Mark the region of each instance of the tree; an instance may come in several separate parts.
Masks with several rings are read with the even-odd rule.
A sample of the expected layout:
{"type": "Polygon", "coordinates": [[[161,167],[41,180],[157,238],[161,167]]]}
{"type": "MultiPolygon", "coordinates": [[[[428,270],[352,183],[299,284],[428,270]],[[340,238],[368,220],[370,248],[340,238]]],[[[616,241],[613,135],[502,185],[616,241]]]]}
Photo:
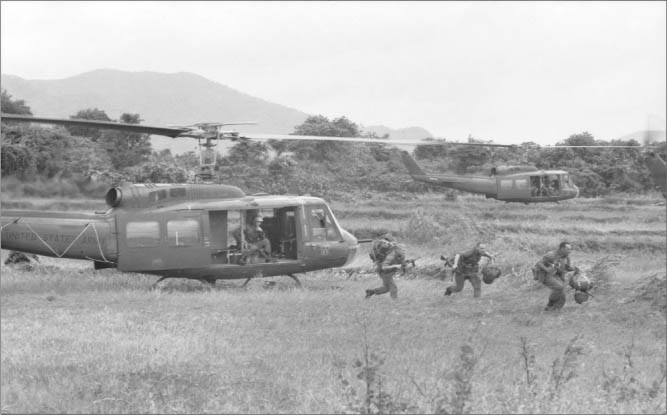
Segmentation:
{"type": "MultiPolygon", "coordinates": [[[[146,134],[115,131],[110,130],[103,132],[102,137],[104,141],[104,146],[110,156],[113,167],[118,170],[143,163],[147,161],[152,152],[150,140],[150,136],[146,134]]],[[[120,122],[126,124],[139,124],[142,120],[138,114],[123,113],[120,118],[120,122]]]]}
{"type": "Polygon", "coordinates": [[[106,169],[110,167],[110,162],[104,151],[88,140],[71,136],[67,130],[61,127],[55,128],[46,128],[23,125],[19,126],[13,126],[3,129],[2,133],[3,147],[3,164],[8,162],[10,171],[3,166],[3,173],[18,173],[23,176],[36,174],[51,177],[58,175],[66,177],[77,176],[87,176],[92,169],[106,169]],[[30,157],[26,157],[23,148],[27,150],[30,157]]]}
{"type": "MultiPolygon", "coordinates": [[[[108,154],[114,169],[119,170],[146,162],[151,154],[150,136],[145,134],[118,131],[76,126],[67,127],[72,135],[90,138],[94,142],[99,142],[108,154]]],[[[114,121],[107,115],[105,111],[95,108],[81,110],[69,118],[74,119],[95,120],[102,121],[114,121]]],[[[138,124],[142,121],[139,114],[123,113],[120,118],[120,123],[131,124],[138,124]]]]}
{"type": "Polygon", "coordinates": [[[4,176],[9,175],[17,175],[24,176],[35,172],[35,162],[31,151],[25,146],[18,144],[7,143],[2,146],[0,157],[1,174],[4,176]]]}
{"type": "MultiPolygon", "coordinates": [[[[22,129],[17,126],[13,126],[10,128],[3,126],[2,131],[2,146],[0,152],[0,163],[2,175],[23,174],[34,173],[35,165],[35,161],[29,148],[14,139],[20,137],[22,129]]],[[[1,89],[1,109],[2,113],[15,114],[32,115],[30,108],[26,105],[24,100],[13,100],[11,95],[5,89],[1,89]]]]}
{"type": "Polygon", "coordinates": [[[187,181],[189,176],[189,172],[187,168],[176,159],[171,153],[169,149],[165,149],[159,152],[152,152],[148,160],[142,163],[128,167],[123,170],[123,176],[133,182],[166,183],[183,183],[187,181]]]}
{"type": "Polygon", "coordinates": [[[430,160],[439,159],[443,159],[448,156],[448,148],[444,139],[426,139],[433,142],[433,145],[417,145],[414,151],[414,155],[416,159],[425,159],[430,160]]]}
{"type": "MultiPolygon", "coordinates": [[[[464,173],[478,169],[488,162],[491,157],[491,151],[488,147],[474,146],[457,146],[449,152],[453,164],[457,173],[464,173]]],[[[483,141],[477,140],[469,136],[468,141],[470,143],[484,143],[483,141]]]]}
{"type": "MultiPolygon", "coordinates": [[[[301,125],[295,127],[293,135],[320,136],[345,137],[360,137],[360,130],[358,125],[352,122],[344,116],[337,118],[332,121],[321,115],[308,117],[301,125]]],[[[324,141],[301,141],[288,144],[289,150],[295,152],[300,159],[309,159],[319,161],[327,160],[332,161],[345,156],[350,153],[354,146],[340,142],[324,141]]]]}
{"type": "Polygon", "coordinates": [[[1,110],[3,113],[25,115],[32,115],[30,107],[26,105],[25,100],[12,100],[11,95],[4,89],[2,89],[1,94],[1,110]]]}
{"type": "MultiPolygon", "coordinates": [[[[88,109],[80,110],[74,115],[70,116],[70,119],[97,120],[98,121],[113,121],[108,116],[105,111],[95,108],[90,108],[88,109]]],[[[66,126],[67,129],[72,136],[86,137],[91,139],[97,142],[102,135],[102,131],[100,129],[77,126],[66,126]]]]}

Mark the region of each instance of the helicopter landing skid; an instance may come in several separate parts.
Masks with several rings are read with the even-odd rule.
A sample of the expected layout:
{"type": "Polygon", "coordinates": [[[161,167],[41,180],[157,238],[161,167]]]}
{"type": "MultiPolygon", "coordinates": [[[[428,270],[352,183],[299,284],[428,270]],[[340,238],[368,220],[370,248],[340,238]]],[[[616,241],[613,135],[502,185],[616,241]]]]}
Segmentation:
{"type": "Polygon", "coordinates": [[[288,274],[289,278],[290,277],[296,282],[297,286],[297,287],[301,288],[302,286],[302,285],[298,278],[292,274],[288,274]]]}
{"type": "MultiPolygon", "coordinates": [[[[302,285],[298,278],[292,274],[288,274],[289,277],[293,279],[296,283],[297,287],[301,288],[302,286],[302,285]]],[[[253,277],[248,277],[242,285],[241,288],[244,288],[253,277]]]]}
{"type": "MultiPolygon", "coordinates": [[[[197,280],[203,284],[207,285],[206,287],[207,289],[214,288],[217,281],[213,280],[203,279],[195,279],[193,280],[197,280]]],[[[150,286],[152,290],[157,289],[157,285],[162,281],[167,279],[171,277],[168,276],[163,276],[150,286]]]]}

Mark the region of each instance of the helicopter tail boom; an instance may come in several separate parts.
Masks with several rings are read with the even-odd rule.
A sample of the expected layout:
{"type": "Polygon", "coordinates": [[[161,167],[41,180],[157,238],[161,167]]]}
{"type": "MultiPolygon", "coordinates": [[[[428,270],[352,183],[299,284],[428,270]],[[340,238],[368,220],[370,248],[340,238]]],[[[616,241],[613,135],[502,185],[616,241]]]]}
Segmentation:
{"type": "Polygon", "coordinates": [[[667,166],[665,162],[658,154],[654,152],[650,152],[647,156],[646,162],[656,187],[660,189],[665,197],[667,199],[667,166]]]}
{"type": "Polygon", "coordinates": [[[416,162],[410,155],[407,151],[402,151],[402,159],[408,171],[411,176],[426,176],[426,174],[419,166],[416,162]]]}
{"type": "Polygon", "coordinates": [[[106,217],[96,217],[92,215],[50,212],[22,211],[7,210],[2,212],[1,221],[1,248],[6,249],[59,258],[86,259],[111,264],[117,261],[117,252],[116,241],[111,234],[116,231],[113,219],[106,217]]]}

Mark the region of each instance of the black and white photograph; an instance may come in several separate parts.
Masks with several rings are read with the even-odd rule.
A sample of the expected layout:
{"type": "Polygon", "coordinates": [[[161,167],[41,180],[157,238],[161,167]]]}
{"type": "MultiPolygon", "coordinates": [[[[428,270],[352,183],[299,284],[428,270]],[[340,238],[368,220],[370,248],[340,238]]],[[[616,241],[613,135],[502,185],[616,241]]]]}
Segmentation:
{"type": "Polygon", "coordinates": [[[1,1],[0,6],[1,125],[0,152],[0,414],[667,414],[667,1],[1,1]]]}

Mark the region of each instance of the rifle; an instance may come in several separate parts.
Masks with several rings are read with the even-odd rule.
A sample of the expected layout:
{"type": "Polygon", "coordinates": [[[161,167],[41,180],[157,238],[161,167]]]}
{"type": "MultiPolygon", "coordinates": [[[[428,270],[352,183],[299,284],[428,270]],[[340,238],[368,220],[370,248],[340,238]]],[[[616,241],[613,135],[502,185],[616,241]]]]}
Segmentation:
{"type": "Polygon", "coordinates": [[[411,265],[412,268],[416,267],[416,263],[414,263],[422,257],[416,257],[418,258],[405,259],[401,264],[401,268],[403,273],[405,273],[408,266],[409,265],[411,265]]]}
{"type": "MultiPolygon", "coordinates": [[[[444,263],[443,270],[438,273],[439,274],[445,272],[447,267],[453,268],[452,269],[452,273],[450,273],[449,280],[453,280],[454,276],[454,271],[453,273],[454,267],[454,258],[448,258],[441,254],[440,259],[445,262],[444,263]]],[[[444,281],[446,278],[446,273],[443,279],[444,281]]]]}
{"type": "Polygon", "coordinates": [[[440,258],[442,260],[445,262],[444,266],[452,267],[452,268],[454,267],[453,260],[444,256],[445,255],[441,255],[440,258]]]}

